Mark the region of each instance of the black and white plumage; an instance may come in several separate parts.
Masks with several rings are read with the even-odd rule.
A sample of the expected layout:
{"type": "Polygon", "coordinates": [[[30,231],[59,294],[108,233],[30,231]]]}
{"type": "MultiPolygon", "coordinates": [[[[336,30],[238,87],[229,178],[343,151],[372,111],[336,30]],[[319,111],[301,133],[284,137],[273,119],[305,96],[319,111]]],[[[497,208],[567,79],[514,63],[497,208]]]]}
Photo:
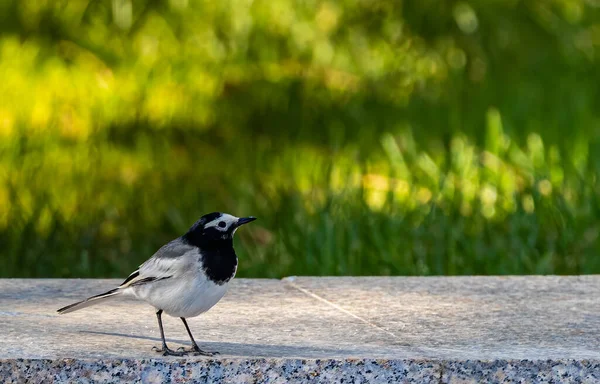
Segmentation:
{"type": "Polygon", "coordinates": [[[215,212],[203,216],[182,236],[168,243],[162,247],[117,287],[109,291],[59,309],[58,314],[69,313],[123,295],[132,295],[147,302],[155,307],[162,340],[162,349],[157,350],[167,355],[183,355],[190,352],[198,354],[211,355],[215,353],[202,351],[195,342],[185,319],[197,316],[205,312],[215,305],[227,292],[229,282],[236,274],[238,261],[233,246],[233,235],[240,226],[254,220],[254,217],[240,218],[224,213],[215,212]],[[174,351],[168,348],[165,340],[161,317],[163,312],[172,316],[181,318],[192,341],[192,349],[188,351],[174,351]]]}

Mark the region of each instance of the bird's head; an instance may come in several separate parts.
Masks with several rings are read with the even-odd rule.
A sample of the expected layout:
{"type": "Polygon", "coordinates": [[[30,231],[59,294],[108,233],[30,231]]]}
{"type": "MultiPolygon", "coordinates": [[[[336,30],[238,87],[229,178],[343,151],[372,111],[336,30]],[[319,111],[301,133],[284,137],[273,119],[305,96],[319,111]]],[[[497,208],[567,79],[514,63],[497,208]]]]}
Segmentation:
{"type": "Polygon", "coordinates": [[[231,243],[234,234],[239,227],[257,219],[253,216],[241,218],[225,213],[218,212],[214,212],[202,216],[188,231],[183,238],[193,245],[202,246],[215,245],[231,243]]]}

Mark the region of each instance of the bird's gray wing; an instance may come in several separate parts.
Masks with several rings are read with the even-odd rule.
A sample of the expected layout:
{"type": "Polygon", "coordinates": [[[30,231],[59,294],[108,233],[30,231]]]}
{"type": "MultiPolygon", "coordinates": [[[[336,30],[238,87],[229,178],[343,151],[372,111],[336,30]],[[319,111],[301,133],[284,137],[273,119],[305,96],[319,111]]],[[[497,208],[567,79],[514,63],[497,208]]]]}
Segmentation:
{"type": "Polygon", "coordinates": [[[196,247],[191,246],[181,241],[181,239],[177,239],[168,243],[162,247],[149,259],[144,263],[125,280],[118,288],[125,288],[145,284],[156,281],[171,278],[180,274],[189,269],[192,258],[188,257],[192,254],[197,253],[196,247]]]}

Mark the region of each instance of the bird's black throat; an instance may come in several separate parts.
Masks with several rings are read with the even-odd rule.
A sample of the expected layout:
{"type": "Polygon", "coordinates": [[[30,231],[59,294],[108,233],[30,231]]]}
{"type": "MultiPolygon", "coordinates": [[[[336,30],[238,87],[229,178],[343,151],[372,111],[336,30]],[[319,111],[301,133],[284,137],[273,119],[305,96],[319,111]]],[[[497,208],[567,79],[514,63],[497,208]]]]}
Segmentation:
{"type": "Polygon", "coordinates": [[[202,267],[208,278],[216,284],[221,285],[229,281],[234,277],[237,267],[237,256],[233,247],[233,240],[231,236],[225,239],[203,232],[191,230],[182,237],[182,240],[191,245],[199,248],[202,267]]]}
{"type": "Polygon", "coordinates": [[[233,278],[237,268],[237,257],[232,246],[225,249],[221,248],[215,249],[201,249],[201,255],[203,263],[203,268],[209,279],[218,285],[221,285],[227,282],[233,278]]]}

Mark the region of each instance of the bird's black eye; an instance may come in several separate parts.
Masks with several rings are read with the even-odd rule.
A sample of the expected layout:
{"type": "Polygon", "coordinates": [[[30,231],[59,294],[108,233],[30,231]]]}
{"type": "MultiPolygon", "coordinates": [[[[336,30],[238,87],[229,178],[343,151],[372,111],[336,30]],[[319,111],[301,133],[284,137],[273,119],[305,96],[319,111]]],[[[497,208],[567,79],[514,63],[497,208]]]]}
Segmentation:
{"type": "Polygon", "coordinates": [[[226,227],[226,223],[224,221],[220,221],[218,224],[219,227],[224,228],[226,227]]]}

